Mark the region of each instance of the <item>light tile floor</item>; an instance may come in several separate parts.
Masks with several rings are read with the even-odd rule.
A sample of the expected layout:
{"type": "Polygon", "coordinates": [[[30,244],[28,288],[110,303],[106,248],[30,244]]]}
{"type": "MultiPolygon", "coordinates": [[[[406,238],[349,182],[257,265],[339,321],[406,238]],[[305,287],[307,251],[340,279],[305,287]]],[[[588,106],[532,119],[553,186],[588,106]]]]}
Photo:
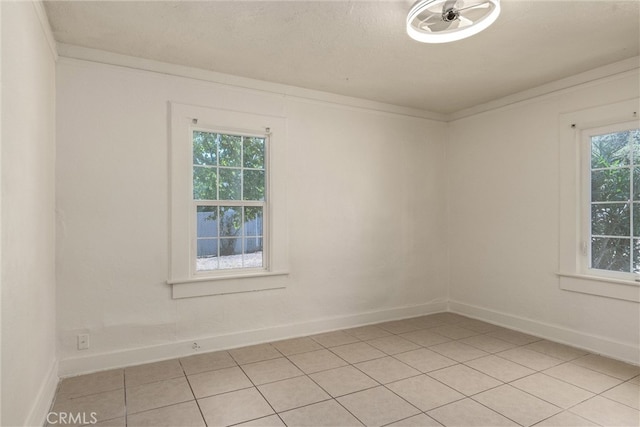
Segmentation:
{"type": "Polygon", "coordinates": [[[640,426],[640,368],[570,347],[451,313],[440,313],[432,315],[224,351],[199,354],[183,358],[62,379],[51,411],[86,414],[84,419],[90,421],[92,411],[101,426],[387,426],[640,426]]]}

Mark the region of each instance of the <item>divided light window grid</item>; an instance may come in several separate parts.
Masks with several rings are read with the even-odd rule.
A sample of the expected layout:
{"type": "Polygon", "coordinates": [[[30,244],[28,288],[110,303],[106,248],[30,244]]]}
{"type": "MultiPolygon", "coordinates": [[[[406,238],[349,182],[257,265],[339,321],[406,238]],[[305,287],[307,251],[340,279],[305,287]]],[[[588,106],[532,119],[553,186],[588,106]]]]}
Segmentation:
{"type": "Polygon", "coordinates": [[[615,272],[640,273],[640,128],[622,131],[589,135],[590,153],[590,268],[615,272]]]}
{"type": "Polygon", "coordinates": [[[251,268],[263,268],[265,263],[263,254],[266,181],[266,137],[230,134],[201,130],[192,130],[193,150],[193,201],[195,209],[195,235],[196,271],[201,272],[226,269],[251,268]]]}

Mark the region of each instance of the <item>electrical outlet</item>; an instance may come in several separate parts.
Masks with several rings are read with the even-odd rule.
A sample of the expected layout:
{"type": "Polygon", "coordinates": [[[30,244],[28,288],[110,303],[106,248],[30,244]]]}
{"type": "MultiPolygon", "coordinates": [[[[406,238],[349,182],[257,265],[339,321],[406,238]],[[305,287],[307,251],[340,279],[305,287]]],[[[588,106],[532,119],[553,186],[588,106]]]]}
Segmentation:
{"type": "Polygon", "coordinates": [[[84,350],[89,349],[89,334],[79,334],[77,337],[77,342],[78,350],[84,350]]]}

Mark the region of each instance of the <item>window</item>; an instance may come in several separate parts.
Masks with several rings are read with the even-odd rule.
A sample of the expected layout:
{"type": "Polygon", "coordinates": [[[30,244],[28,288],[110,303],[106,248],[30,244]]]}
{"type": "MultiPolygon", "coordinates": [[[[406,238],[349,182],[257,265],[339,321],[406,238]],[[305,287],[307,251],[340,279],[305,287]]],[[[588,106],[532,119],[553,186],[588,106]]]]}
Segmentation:
{"type": "Polygon", "coordinates": [[[587,175],[584,180],[586,193],[584,211],[588,217],[583,222],[588,225],[584,231],[585,241],[588,247],[586,265],[591,274],[595,274],[634,280],[640,271],[640,130],[635,122],[583,130],[583,149],[587,156],[584,163],[587,175]]]}
{"type": "Polygon", "coordinates": [[[559,268],[558,272],[560,288],[564,290],[636,302],[640,302],[640,204],[640,160],[638,108],[640,100],[636,98],[561,114],[559,118],[559,268]]]}
{"type": "Polygon", "coordinates": [[[266,182],[266,150],[268,135],[238,135],[194,128],[192,132],[193,150],[193,202],[195,211],[194,222],[194,264],[196,272],[204,272],[214,270],[252,268],[261,268],[265,267],[264,250],[264,225],[266,182]]]}
{"type": "Polygon", "coordinates": [[[286,185],[286,120],[280,117],[171,103],[170,178],[170,268],[167,283],[171,285],[173,298],[181,298],[282,288],[286,286],[288,271],[288,251],[286,185]]]}

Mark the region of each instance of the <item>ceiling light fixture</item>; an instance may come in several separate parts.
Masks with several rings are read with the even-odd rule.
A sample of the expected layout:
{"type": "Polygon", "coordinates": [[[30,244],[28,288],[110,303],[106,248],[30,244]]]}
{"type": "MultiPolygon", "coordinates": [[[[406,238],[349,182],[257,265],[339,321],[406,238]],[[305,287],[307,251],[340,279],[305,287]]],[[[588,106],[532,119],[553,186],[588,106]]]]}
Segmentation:
{"type": "Polygon", "coordinates": [[[476,34],[489,27],[498,17],[500,13],[500,0],[420,0],[413,5],[407,16],[407,32],[410,37],[418,41],[428,43],[445,43],[460,40],[476,34]]]}

